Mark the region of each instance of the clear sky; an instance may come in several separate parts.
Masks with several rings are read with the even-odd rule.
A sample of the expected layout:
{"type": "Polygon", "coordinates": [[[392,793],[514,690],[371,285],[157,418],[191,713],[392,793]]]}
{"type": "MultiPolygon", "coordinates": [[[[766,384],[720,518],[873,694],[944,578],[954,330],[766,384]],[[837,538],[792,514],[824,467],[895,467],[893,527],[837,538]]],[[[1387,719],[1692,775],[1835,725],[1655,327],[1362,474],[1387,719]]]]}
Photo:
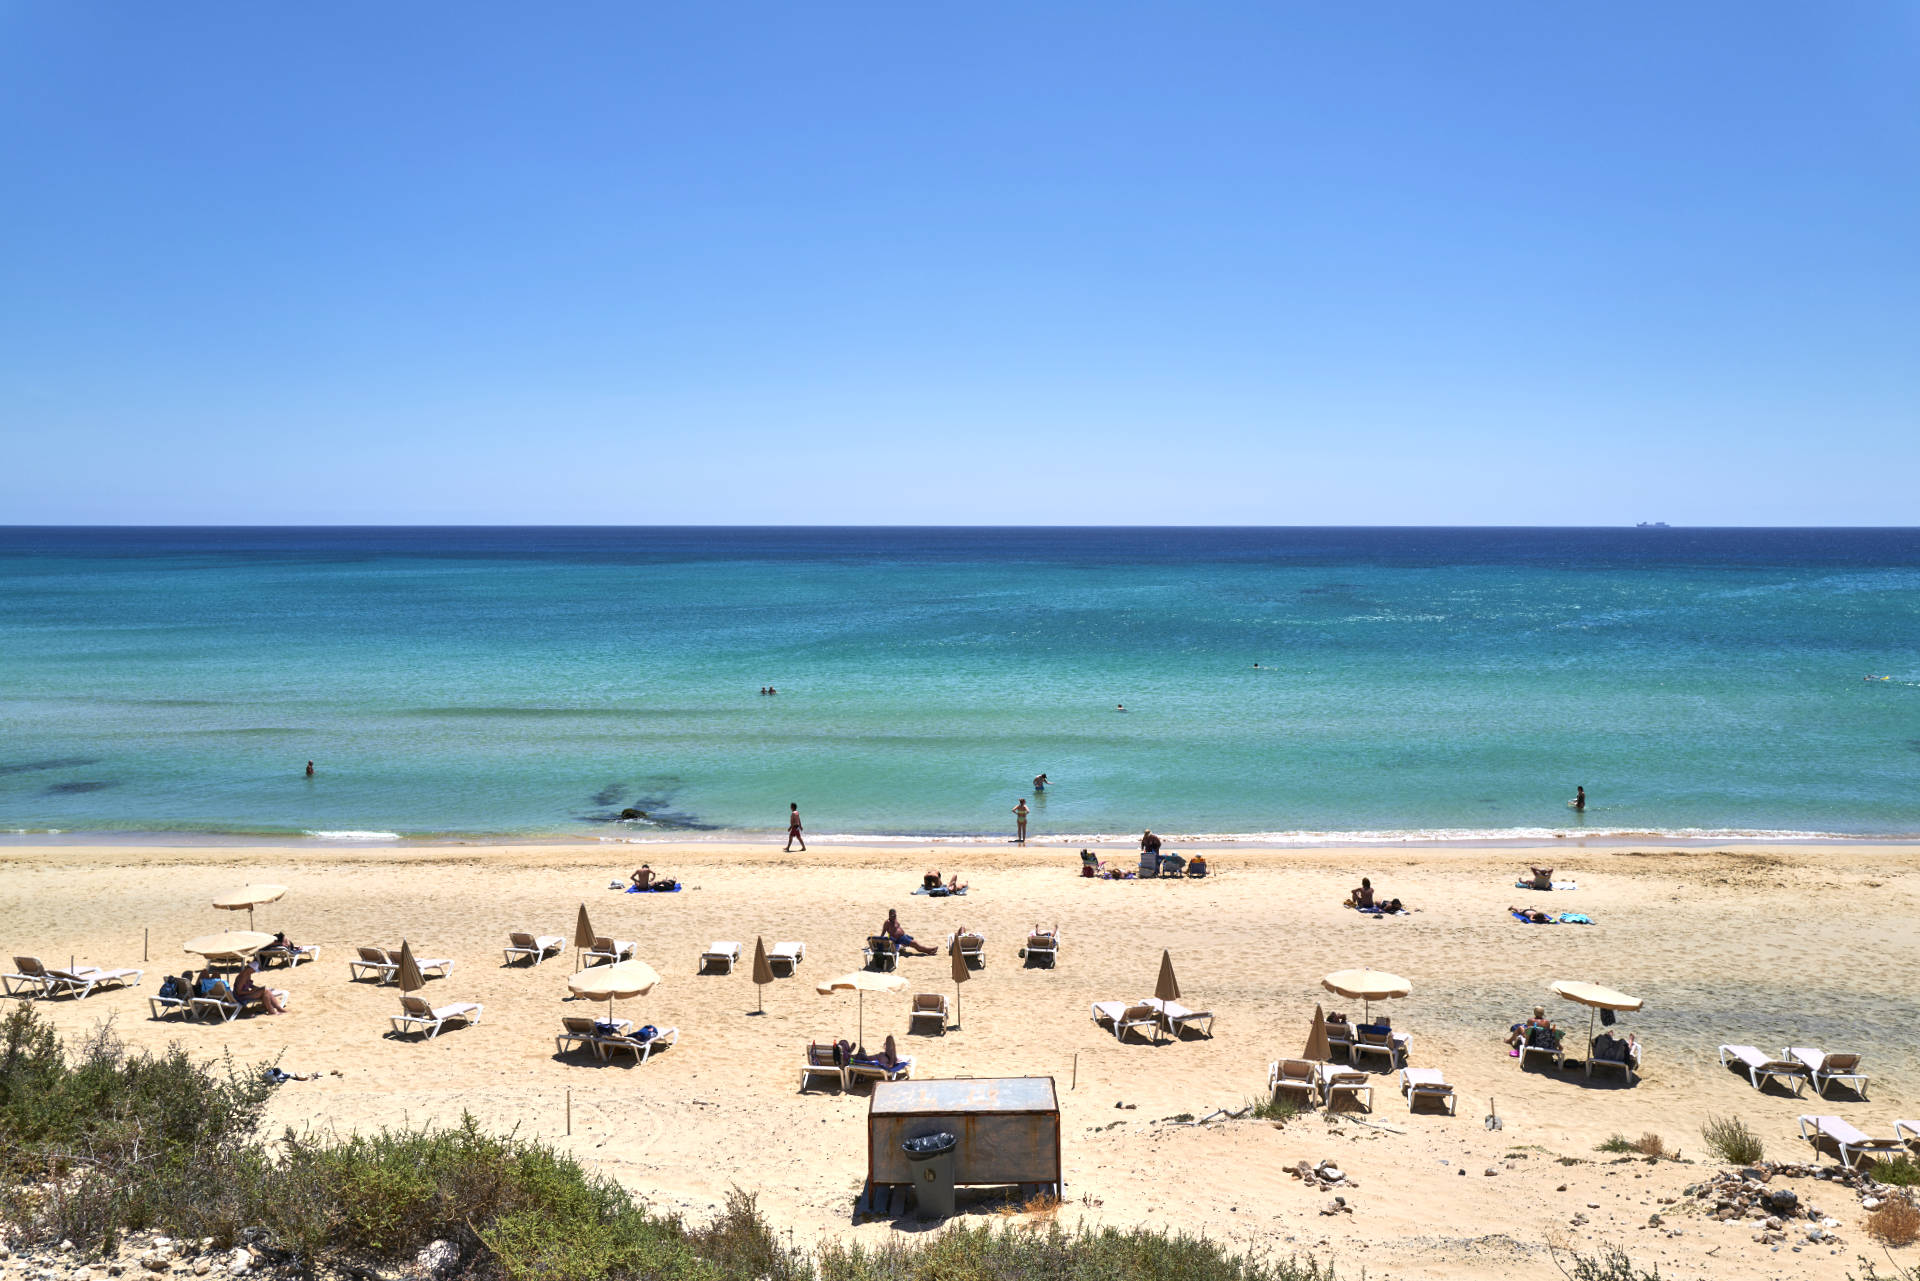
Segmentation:
{"type": "Polygon", "coordinates": [[[0,2],[0,523],[1225,523],[1244,524],[1920,523],[1920,7],[1906,2],[1587,5],[732,4],[81,4],[0,2]]]}

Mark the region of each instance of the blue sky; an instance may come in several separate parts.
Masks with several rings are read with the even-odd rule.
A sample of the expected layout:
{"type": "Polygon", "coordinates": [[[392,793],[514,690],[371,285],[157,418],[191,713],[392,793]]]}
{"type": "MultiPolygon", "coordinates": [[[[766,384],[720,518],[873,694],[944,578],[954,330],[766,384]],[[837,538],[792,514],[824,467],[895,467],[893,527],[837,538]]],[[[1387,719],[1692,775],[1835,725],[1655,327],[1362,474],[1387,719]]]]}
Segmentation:
{"type": "Polygon", "coordinates": [[[1584,6],[735,5],[91,5],[0,2],[0,523],[1613,523],[1920,524],[1920,8],[1904,3],[1584,6]]]}

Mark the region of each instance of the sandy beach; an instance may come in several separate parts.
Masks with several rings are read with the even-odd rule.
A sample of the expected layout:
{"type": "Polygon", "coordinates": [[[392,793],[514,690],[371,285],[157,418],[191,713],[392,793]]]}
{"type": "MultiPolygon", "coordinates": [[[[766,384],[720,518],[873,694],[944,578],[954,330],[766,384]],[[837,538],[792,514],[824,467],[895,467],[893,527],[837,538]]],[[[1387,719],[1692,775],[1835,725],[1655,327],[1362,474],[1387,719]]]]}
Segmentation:
{"type": "MultiPolygon", "coordinates": [[[[1877,1254],[1854,1196],[1798,1179],[1799,1194],[1839,1220],[1838,1243],[1760,1245],[1750,1224],[1713,1222],[1670,1199],[1717,1168],[1698,1133],[1707,1114],[1740,1115],[1765,1140],[1769,1159],[1806,1160],[1794,1117],[1833,1112],[1875,1135],[1919,1111],[1920,847],[1855,845],[1659,848],[1218,850],[1210,879],[1175,884],[1081,880],[1075,847],[836,846],[785,855],[776,840],[754,846],[319,848],[12,847],[0,851],[0,930],[6,954],[108,966],[146,964],[141,988],[41,1004],[67,1035],[111,1021],[124,1040],[325,1074],[279,1091],[273,1124],[336,1131],[459,1121],[545,1138],[619,1179],[657,1208],[706,1217],[737,1184],[801,1241],[929,1230],[911,1220],[857,1222],[853,1204],[864,1175],[865,1093],[796,1092],[806,1043],[855,1033],[854,998],[817,996],[814,982],[859,967],[861,944],[893,907],[920,938],[936,942],[960,924],[985,934],[987,963],[961,991],[961,1026],[943,1035],[907,1035],[907,997],[867,997],[867,1044],[894,1032],[923,1077],[1052,1075],[1061,1097],[1066,1190],[1061,1222],[1170,1225],[1269,1253],[1310,1253],[1368,1277],[1555,1276],[1549,1241],[1590,1252],[1614,1244],[1673,1277],[1843,1277],[1859,1253],[1877,1254]],[[1319,977],[1355,965],[1404,974],[1413,993],[1388,1009],[1418,1065],[1442,1068],[1459,1093],[1458,1116],[1410,1111],[1385,1074],[1377,1075],[1372,1115],[1178,1124],[1263,1095],[1268,1061],[1300,1052],[1317,1001],[1341,1009],[1319,977]],[[245,924],[208,901],[248,880],[291,887],[258,921],[323,949],[322,960],[272,980],[292,993],[292,1013],[209,1026],[154,1023],[146,1005],[189,937],[245,924]],[[566,1000],[573,950],[530,971],[501,964],[509,929],[570,936],[582,902],[601,932],[632,940],[665,981],[622,1013],[681,1033],[679,1044],[638,1067],[554,1054],[560,1016],[590,1008],[566,1000]],[[1591,979],[1645,998],[1645,1010],[1622,1018],[1645,1048],[1637,1085],[1518,1067],[1501,1036],[1536,1003],[1584,1036],[1588,1012],[1546,994],[1553,979],[1591,979]],[[484,1022],[425,1043],[387,1037],[395,989],[348,981],[346,961],[356,945],[400,943],[456,963],[425,995],[485,1003],[484,1022]],[[1871,1100],[1761,1093],[1715,1059],[1720,1042],[1862,1051],[1871,1100]],[[1162,948],[1170,951],[1188,1004],[1218,1016],[1212,1039],[1123,1044],[1088,1019],[1089,1003],[1150,995],[1162,948]],[[746,962],[730,976],[696,976],[696,957],[711,941],[805,940],[798,976],[767,986],[761,1016],[746,962]],[[1351,1176],[1351,1214],[1329,1216],[1286,1167],[1332,1158],[1351,1176]],[[1608,1135],[1659,1133],[1684,1159],[1650,1164],[1594,1151],[1608,1135]],[[1361,875],[1416,910],[1405,918],[1369,919],[1339,906],[1361,875]],[[642,858],[686,885],[680,894],[628,895],[608,890],[642,858]],[[1036,922],[1062,932],[1058,969],[1025,968],[1017,951],[1036,922]],[[1594,926],[1525,927],[1506,913],[1520,903],[1591,914],[1594,926]],[[1549,860],[1580,889],[1547,895],[1514,888],[1520,868],[1549,860]],[[967,897],[933,900],[910,893],[931,865],[971,883],[967,897]]],[[[953,992],[945,956],[903,960],[910,991],[953,992]]],[[[963,1195],[963,1212],[993,1215],[999,1205],[963,1195]]]]}

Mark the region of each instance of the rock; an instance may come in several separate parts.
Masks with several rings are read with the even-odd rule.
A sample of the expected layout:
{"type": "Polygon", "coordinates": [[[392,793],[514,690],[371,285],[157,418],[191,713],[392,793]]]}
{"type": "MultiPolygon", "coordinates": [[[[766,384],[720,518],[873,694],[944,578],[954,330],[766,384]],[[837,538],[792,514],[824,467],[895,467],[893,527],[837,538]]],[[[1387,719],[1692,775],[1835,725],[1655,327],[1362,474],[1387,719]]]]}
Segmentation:
{"type": "Polygon", "coordinates": [[[415,1265],[432,1277],[439,1278],[450,1275],[458,1266],[460,1259],[459,1249],[450,1240],[438,1239],[431,1242],[417,1254],[415,1265]]]}
{"type": "Polygon", "coordinates": [[[1798,1206],[1798,1196],[1791,1189],[1779,1188],[1769,1192],[1765,1198],[1768,1204],[1776,1213],[1791,1214],[1798,1206]]]}
{"type": "Polygon", "coordinates": [[[1657,1212],[1649,1216],[1646,1226],[1656,1228],[1662,1225],[1662,1216],[1657,1212]]]}
{"type": "Polygon", "coordinates": [[[61,1253],[71,1253],[74,1249],[74,1243],[69,1239],[64,1239],[59,1242],[58,1249],[61,1253]]]}
{"type": "Polygon", "coordinates": [[[1876,1210],[1882,1205],[1882,1201],[1877,1198],[1869,1196],[1862,1199],[1860,1203],[1862,1209],[1869,1212],[1876,1210]]]}
{"type": "Polygon", "coordinates": [[[155,1249],[142,1256],[139,1261],[142,1267],[152,1272],[163,1273],[170,1269],[171,1263],[165,1252],[159,1249],[155,1249]]]}
{"type": "Polygon", "coordinates": [[[1499,1171],[1493,1167],[1489,1167],[1484,1171],[1485,1177],[1494,1177],[1498,1175],[1499,1171]]]}
{"type": "Polygon", "coordinates": [[[212,1265],[210,1260],[203,1256],[194,1261],[192,1265],[192,1271],[195,1276],[205,1276],[211,1271],[212,1265]]]}
{"type": "Polygon", "coordinates": [[[252,1267],[252,1255],[243,1248],[236,1248],[231,1254],[228,1264],[229,1272],[237,1275],[245,1272],[252,1267]]]}
{"type": "Polygon", "coordinates": [[[648,817],[646,812],[636,808],[629,807],[622,810],[619,817],[623,820],[643,819],[648,817]]]}
{"type": "Polygon", "coordinates": [[[1568,1189],[1568,1185],[1563,1184],[1557,1186],[1556,1191],[1559,1192],[1566,1192],[1568,1189]]]}

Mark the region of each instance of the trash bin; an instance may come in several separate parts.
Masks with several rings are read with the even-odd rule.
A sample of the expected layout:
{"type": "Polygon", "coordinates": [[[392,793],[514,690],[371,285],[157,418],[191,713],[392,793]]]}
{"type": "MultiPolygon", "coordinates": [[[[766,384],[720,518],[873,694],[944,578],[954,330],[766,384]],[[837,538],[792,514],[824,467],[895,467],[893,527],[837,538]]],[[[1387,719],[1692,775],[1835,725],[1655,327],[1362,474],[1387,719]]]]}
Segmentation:
{"type": "Polygon", "coordinates": [[[924,1218],[950,1218],[955,1212],[955,1177],[957,1137],[947,1131],[909,1138],[900,1145],[913,1173],[913,1183],[918,1216],[924,1218]]]}

